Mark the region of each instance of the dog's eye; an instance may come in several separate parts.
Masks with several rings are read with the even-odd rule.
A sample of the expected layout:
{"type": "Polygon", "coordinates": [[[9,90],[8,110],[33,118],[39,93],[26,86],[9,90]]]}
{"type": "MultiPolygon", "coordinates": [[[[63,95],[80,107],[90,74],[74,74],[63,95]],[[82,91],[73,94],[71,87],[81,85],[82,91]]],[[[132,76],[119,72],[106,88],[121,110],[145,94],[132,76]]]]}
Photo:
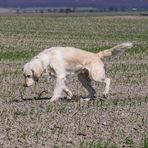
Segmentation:
{"type": "Polygon", "coordinates": [[[32,75],[27,75],[27,78],[30,78],[31,76],[32,75]]]}

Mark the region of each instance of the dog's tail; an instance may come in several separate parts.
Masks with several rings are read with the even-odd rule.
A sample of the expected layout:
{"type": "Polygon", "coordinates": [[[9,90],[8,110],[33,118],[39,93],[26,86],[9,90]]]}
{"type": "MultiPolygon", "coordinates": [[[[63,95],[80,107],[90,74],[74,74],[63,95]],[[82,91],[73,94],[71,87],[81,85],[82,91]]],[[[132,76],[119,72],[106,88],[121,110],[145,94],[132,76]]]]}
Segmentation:
{"type": "Polygon", "coordinates": [[[116,55],[125,51],[133,46],[134,45],[130,42],[125,42],[127,43],[123,43],[109,49],[107,49],[97,53],[100,58],[107,57],[107,56],[116,55]]]}

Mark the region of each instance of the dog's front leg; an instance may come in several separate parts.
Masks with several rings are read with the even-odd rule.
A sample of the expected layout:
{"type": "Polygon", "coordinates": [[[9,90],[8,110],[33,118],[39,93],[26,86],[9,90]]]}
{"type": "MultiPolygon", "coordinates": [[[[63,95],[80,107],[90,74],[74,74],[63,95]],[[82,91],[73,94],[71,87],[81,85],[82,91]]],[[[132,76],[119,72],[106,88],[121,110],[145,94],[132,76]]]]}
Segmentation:
{"type": "Polygon", "coordinates": [[[73,95],[71,91],[66,87],[65,87],[63,91],[66,93],[67,97],[67,99],[71,99],[73,95]]]}
{"type": "Polygon", "coordinates": [[[53,96],[52,97],[50,100],[51,102],[56,101],[60,98],[61,98],[63,89],[64,87],[64,82],[63,84],[64,79],[63,81],[64,78],[57,78],[56,81],[56,83],[53,96]]]}
{"type": "Polygon", "coordinates": [[[61,77],[57,77],[55,89],[54,90],[54,94],[50,101],[52,102],[57,100],[62,97],[62,92],[65,92],[66,94],[68,99],[71,99],[73,95],[72,94],[72,93],[68,88],[65,83],[66,79],[67,78],[62,77],[61,79],[61,77]]]}

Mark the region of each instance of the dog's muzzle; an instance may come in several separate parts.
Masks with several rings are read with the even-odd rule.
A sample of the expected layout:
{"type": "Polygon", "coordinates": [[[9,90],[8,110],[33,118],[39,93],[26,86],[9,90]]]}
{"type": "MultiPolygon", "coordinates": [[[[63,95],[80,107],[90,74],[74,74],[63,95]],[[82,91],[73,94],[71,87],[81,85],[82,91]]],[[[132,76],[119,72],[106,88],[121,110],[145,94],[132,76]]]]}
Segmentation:
{"type": "Polygon", "coordinates": [[[28,87],[28,86],[25,82],[23,85],[24,87],[28,87]]]}

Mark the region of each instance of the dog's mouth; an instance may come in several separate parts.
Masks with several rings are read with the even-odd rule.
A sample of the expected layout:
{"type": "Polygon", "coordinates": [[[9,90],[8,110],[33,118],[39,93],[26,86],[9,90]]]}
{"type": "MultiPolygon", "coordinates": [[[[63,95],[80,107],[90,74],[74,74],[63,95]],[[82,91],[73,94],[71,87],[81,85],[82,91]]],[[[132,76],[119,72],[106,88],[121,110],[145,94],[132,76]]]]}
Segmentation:
{"type": "Polygon", "coordinates": [[[25,82],[23,85],[24,87],[28,87],[28,86],[25,82]]]}
{"type": "Polygon", "coordinates": [[[35,84],[37,81],[33,79],[25,79],[24,83],[23,84],[24,87],[29,87],[35,84]]]}
{"type": "Polygon", "coordinates": [[[30,84],[24,83],[23,86],[25,87],[29,87],[33,85],[34,84],[30,84]]]}

